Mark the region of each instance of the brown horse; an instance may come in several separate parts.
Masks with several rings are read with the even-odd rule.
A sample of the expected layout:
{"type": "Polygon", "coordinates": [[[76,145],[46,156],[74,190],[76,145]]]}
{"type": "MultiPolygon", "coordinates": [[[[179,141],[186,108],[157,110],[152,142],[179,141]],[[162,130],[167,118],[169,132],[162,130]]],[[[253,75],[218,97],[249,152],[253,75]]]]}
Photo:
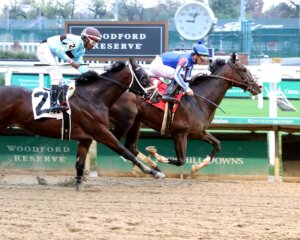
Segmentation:
{"type": "MultiPolygon", "coordinates": [[[[119,142],[109,129],[109,109],[125,90],[129,90],[137,93],[144,94],[143,86],[149,84],[149,79],[146,72],[134,62],[131,58],[128,66],[123,62],[118,62],[101,75],[93,71],[85,73],[76,78],[76,90],[69,102],[71,110],[71,139],[78,140],[78,146],[76,168],[77,190],[81,185],[81,181],[83,174],[85,160],[88,150],[93,139],[107,146],[125,158],[137,165],[143,172],[151,174],[156,178],[164,178],[163,174],[151,169],[146,165],[142,163],[127,149],[119,142]]],[[[0,88],[1,103],[0,104],[0,132],[4,132],[8,126],[17,126],[34,134],[48,137],[57,138],[61,138],[61,122],[53,118],[44,118],[35,120],[33,115],[31,98],[32,92],[24,88],[15,86],[6,86],[0,88]]]]}
{"type": "MultiPolygon", "coordinates": [[[[256,83],[248,69],[241,64],[236,58],[236,54],[232,54],[231,58],[226,64],[224,60],[217,59],[210,64],[211,75],[203,76],[196,76],[190,86],[193,90],[195,94],[193,97],[184,95],[180,102],[171,127],[170,134],[174,142],[177,159],[168,159],[158,154],[155,148],[148,148],[149,152],[159,161],[179,166],[183,165],[186,160],[186,155],[187,139],[196,139],[205,141],[211,144],[213,148],[209,155],[202,163],[193,166],[192,173],[209,164],[209,163],[221,149],[220,141],[210,134],[207,129],[214,117],[216,108],[220,104],[228,89],[234,86],[250,91],[254,95],[261,93],[261,87],[256,83]]],[[[110,110],[110,119],[115,124],[114,133],[119,139],[126,135],[125,146],[133,152],[138,157],[147,158],[137,148],[137,141],[139,136],[140,124],[141,122],[160,133],[164,113],[163,111],[151,105],[141,98],[129,93],[124,93],[117,101],[110,110]],[[127,125],[119,122],[125,118],[127,119],[127,125]],[[132,104],[128,105],[129,100],[132,104]]]]}

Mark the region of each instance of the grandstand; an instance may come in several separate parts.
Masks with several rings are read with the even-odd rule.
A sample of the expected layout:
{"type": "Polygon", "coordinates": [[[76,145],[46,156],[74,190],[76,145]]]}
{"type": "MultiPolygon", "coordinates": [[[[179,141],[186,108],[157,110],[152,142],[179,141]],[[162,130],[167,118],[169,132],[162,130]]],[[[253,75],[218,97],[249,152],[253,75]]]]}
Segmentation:
{"type": "MultiPolygon", "coordinates": [[[[251,41],[248,42],[252,46],[248,46],[250,50],[248,54],[250,59],[258,59],[267,54],[270,58],[274,57],[291,58],[300,56],[300,42],[299,19],[295,18],[293,19],[256,19],[251,21],[251,41]]],[[[23,20],[11,19],[8,21],[5,19],[0,20],[0,36],[2,42],[38,42],[50,36],[61,34],[64,32],[64,20],[50,19],[42,18],[40,19],[35,19],[23,20]]],[[[213,48],[217,54],[231,53],[232,51],[239,52],[244,52],[245,46],[243,46],[244,37],[244,33],[240,31],[238,19],[219,19],[213,31],[206,40],[208,47],[213,48]]],[[[169,30],[169,50],[176,49],[191,48],[195,42],[181,39],[175,28],[173,19],[170,19],[169,30]]],[[[0,48],[1,50],[1,41],[0,48]]]]}

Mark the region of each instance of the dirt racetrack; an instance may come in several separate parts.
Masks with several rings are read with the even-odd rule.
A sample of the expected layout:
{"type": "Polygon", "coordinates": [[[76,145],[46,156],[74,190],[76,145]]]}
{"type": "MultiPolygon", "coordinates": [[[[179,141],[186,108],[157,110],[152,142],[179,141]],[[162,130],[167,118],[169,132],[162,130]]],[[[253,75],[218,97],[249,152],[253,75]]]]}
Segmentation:
{"type": "Polygon", "coordinates": [[[141,240],[145,239],[158,240],[212,239],[225,240],[245,239],[300,240],[300,183],[270,183],[266,181],[214,180],[201,179],[193,180],[168,179],[164,180],[125,178],[111,178],[105,177],[89,178],[83,192],[75,192],[73,187],[60,186],[66,177],[54,177],[46,176],[47,185],[41,185],[37,183],[36,176],[26,175],[5,175],[0,181],[0,240],[18,239],[27,240],[43,239],[52,240],[56,239],[67,240],[97,239],[106,240],[141,240]]]}

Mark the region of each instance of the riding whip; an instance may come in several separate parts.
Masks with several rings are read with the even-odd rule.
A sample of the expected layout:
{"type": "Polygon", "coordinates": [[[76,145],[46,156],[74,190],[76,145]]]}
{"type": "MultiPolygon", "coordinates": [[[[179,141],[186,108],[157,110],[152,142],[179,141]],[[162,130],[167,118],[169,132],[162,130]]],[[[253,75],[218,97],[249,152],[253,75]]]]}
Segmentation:
{"type": "MultiPolygon", "coordinates": [[[[55,64],[53,65],[51,64],[37,63],[33,65],[36,66],[71,66],[71,64],[69,63],[55,64]]],[[[84,63],[82,64],[78,64],[81,66],[86,65],[90,65],[88,63],[84,63]]]]}

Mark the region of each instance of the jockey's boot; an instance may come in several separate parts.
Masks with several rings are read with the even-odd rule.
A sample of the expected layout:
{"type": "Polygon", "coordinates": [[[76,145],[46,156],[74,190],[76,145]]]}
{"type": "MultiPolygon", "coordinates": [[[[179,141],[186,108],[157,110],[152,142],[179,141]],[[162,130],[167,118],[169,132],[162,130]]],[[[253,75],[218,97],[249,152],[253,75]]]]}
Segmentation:
{"type": "Polygon", "coordinates": [[[60,112],[66,110],[67,110],[66,107],[67,106],[63,106],[59,105],[57,101],[58,99],[59,90],[59,86],[57,85],[51,85],[50,88],[50,112],[60,112]]]}
{"type": "Polygon", "coordinates": [[[177,101],[177,100],[174,96],[176,90],[178,86],[178,84],[174,81],[176,80],[172,80],[167,89],[165,93],[162,97],[162,101],[167,102],[176,103],[177,101]]]}

